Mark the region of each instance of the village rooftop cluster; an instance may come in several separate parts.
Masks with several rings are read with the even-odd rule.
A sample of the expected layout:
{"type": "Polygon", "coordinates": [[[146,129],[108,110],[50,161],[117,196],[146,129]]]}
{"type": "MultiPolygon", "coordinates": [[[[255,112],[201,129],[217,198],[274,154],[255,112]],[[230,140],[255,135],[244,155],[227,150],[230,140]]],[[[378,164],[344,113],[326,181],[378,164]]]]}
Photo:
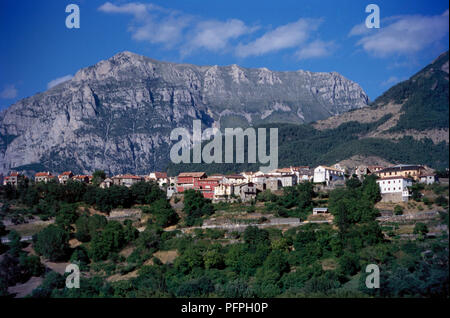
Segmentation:
{"type": "MultiPolygon", "coordinates": [[[[360,166],[350,169],[337,164],[333,166],[320,165],[314,168],[307,166],[300,166],[276,169],[268,173],[259,172],[243,172],[238,174],[226,175],[216,174],[208,175],[204,172],[182,172],[178,176],[170,177],[164,172],[153,172],[145,176],[140,176],[129,174],[121,174],[106,178],[98,185],[102,188],[108,188],[112,185],[116,185],[129,187],[138,182],[155,182],[166,191],[168,199],[176,193],[182,193],[186,190],[193,189],[200,191],[205,198],[211,199],[215,202],[240,200],[244,202],[255,199],[258,193],[267,190],[275,191],[285,187],[293,186],[301,182],[312,182],[319,186],[330,189],[345,185],[345,180],[353,176],[361,179],[366,175],[374,174],[378,177],[377,181],[382,197],[382,201],[389,202],[407,202],[411,194],[410,188],[414,182],[431,184],[439,181],[434,171],[421,165],[412,165],[402,164],[388,167],[378,166],[360,166]]],[[[64,185],[69,179],[90,184],[94,178],[90,175],[74,175],[71,171],[67,171],[55,176],[50,172],[37,172],[34,177],[35,182],[48,182],[54,180],[64,185]]],[[[17,186],[19,180],[26,177],[17,172],[13,172],[5,177],[2,183],[17,186]]]]}

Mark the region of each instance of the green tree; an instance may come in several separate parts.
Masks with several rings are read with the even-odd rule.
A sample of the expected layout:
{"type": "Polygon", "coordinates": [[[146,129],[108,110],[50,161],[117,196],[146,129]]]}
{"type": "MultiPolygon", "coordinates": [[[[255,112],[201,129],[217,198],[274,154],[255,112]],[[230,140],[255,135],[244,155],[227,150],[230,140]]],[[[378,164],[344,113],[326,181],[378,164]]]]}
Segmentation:
{"type": "Polygon", "coordinates": [[[13,230],[9,232],[8,239],[10,240],[9,245],[9,253],[15,257],[18,257],[22,250],[23,245],[21,241],[21,237],[19,233],[17,231],[13,230]]]}
{"type": "Polygon", "coordinates": [[[87,269],[87,266],[90,262],[89,258],[88,253],[84,247],[78,246],[80,247],[75,248],[70,258],[70,261],[71,263],[75,263],[79,265],[81,270],[86,269],[87,269]]]}
{"type": "Polygon", "coordinates": [[[89,255],[92,260],[94,261],[98,261],[106,259],[111,251],[110,249],[110,245],[107,241],[103,239],[101,232],[97,232],[93,237],[90,243],[89,255]]]}
{"type": "Polygon", "coordinates": [[[428,232],[428,228],[426,224],[419,222],[417,224],[416,222],[413,232],[414,234],[418,234],[422,236],[426,235],[428,232]]]}
{"type": "Polygon", "coordinates": [[[185,221],[187,226],[192,226],[197,224],[201,224],[201,217],[205,215],[209,216],[214,213],[214,208],[211,202],[211,200],[205,199],[200,191],[192,190],[194,189],[190,189],[183,192],[184,196],[184,206],[183,210],[187,216],[185,221]]]}
{"type": "Polygon", "coordinates": [[[69,232],[73,229],[72,226],[76,221],[78,217],[77,210],[77,205],[75,204],[70,204],[64,203],[62,204],[61,204],[60,208],[56,215],[55,222],[56,224],[60,226],[64,229],[69,232]]]}
{"type": "Polygon", "coordinates": [[[340,271],[345,275],[353,275],[357,273],[359,271],[360,267],[359,261],[359,257],[357,254],[346,251],[338,260],[339,266],[340,271]]]}
{"type": "Polygon", "coordinates": [[[126,242],[131,242],[135,240],[139,235],[139,231],[132,225],[132,221],[130,220],[125,220],[124,225],[125,225],[124,232],[124,238],[126,242]]]}
{"type": "Polygon", "coordinates": [[[58,226],[52,224],[47,227],[37,234],[35,238],[34,247],[35,251],[52,261],[62,260],[67,256],[67,252],[69,248],[68,241],[69,241],[69,237],[68,233],[58,226]]]}
{"type": "Polygon", "coordinates": [[[355,189],[361,186],[362,184],[360,180],[355,176],[352,176],[352,178],[348,179],[345,184],[346,184],[346,187],[355,189]]]}
{"type": "Polygon", "coordinates": [[[46,274],[44,279],[41,285],[37,288],[33,290],[31,296],[34,298],[46,298],[50,297],[53,291],[58,289],[62,289],[65,285],[65,280],[64,276],[54,271],[51,271],[46,274]]]}
{"type": "Polygon", "coordinates": [[[402,215],[403,213],[403,208],[401,206],[397,205],[394,208],[394,214],[397,215],[402,215]]]}
{"type": "Polygon", "coordinates": [[[257,246],[255,245],[262,244],[270,244],[269,235],[267,231],[263,229],[259,229],[258,227],[254,226],[248,226],[245,230],[243,235],[244,239],[244,240],[247,244],[257,246]]]}
{"type": "Polygon", "coordinates": [[[223,269],[224,267],[224,259],[223,255],[220,251],[220,249],[209,249],[204,255],[204,264],[206,269],[215,268],[219,269],[223,269]]]}
{"type": "Polygon", "coordinates": [[[443,196],[444,195],[438,195],[440,196],[436,197],[435,202],[436,205],[446,208],[448,205],[448,199],[443,196]]]}
{"type": "Polygon", "coordinates": [[[63,196],[62,201],[70,203],[75,203],[80,202],[83,198],[86,191],[86,183],[77,181],[69,179],[65,185],[58,185],[62,188],[63,196]]]}
{"type": "Polygon", "coordinates": [[[141,181],[141,182],[136,183],[131,186],[131,191],[132,197],[134,202],[140,204],[150,204],[158,200],[166,198],[165,192],[159,188],[158,184],[152,181],[148,182],[141,181]]]}
{"type": "Polygon", "coordinates": [[[263,269],[266,270],[271,270],[280,275],[279,278],[284,273],[288,272],[289,270],[289,264],[287,260],[287,253],[283,251],[279,250],[274,250],[268,255],[263,264],[263,269]]]}
{"type": "Polygon", "coordinates": [[[150,204],[150,207],[146,206],[142,207],[142,212],[152,214],[152,220],[157,226],[162,227],[167,227],[176,224],[179,220],[179,216],[172,207],[167,199],[162,198],[150,204]]]}
{"type": "Polygon", "coordinates": [[[369,175],[364,178],[362,185],[363,189],[362,191],[363,191],[362,195],[364,199],[374,204],[381,200],[381,194],[379,185],[376,182],[377,177],[374,175],[369,175]]]}
{"type": "Polygon", "coordinates": [[[96,186],[100,185],[101,182],[106,179],[106,173],[102,170],[95,170],[93,174],[92,183],[95,187],[96,186]]]}

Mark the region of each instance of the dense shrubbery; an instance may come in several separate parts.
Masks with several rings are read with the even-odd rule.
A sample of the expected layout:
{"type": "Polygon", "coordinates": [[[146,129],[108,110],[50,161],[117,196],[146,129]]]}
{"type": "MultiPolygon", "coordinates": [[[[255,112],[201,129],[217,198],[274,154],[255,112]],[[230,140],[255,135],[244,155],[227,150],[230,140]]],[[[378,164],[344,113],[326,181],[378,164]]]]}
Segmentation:
{"type": "Polygon", "coordinates": [[[94,185],[87,185],[81,182],[70,180],[65,184],[60,184],[56,182],[40,183],[35,184],[23,182],[18,188],[7,186],[1,186],[5,197],[9,200],[16,200],[28,206],[30,210],[33,214],[41,215],[44,219],[55,216],[62,210],[66,210],[81,202],[94,206],[99,210],[103,212],[109,212],[115,208],[127,208],[135,204],[149,204],[166,197],[164,192],[155,182],[140,182],[133,185],[129,188],[122,186],[113,185],[109,188],[102,189],[94,185]]]}
{"type": "Polygon", "coordinates": [[[69,233],[62,228],[58,226],[54,225],[50,225],[34,236],[34,248],[36,252],[42,255],[46,258],[52,261],[57,261],[64,260],[67,256],[69,248],[69,233]]]}
{"type": "Polygon", "coordinates": [[[317,195],[314,192],[314,187],[312,183],[304,182],[292,187],[283,187],[283,195],[279,196],[273,194],[270,190],[266,190],[258,194],[257,200],[265,202],[265,207],[267,212],[274,212],[276,216],[283,217],[298,217],[303,220],[305,220],[308,214],[312,213],[313,203],[312,199],[317,195]]]}
{"type": "MultiPolygon", "coordinates": [[[[149,207],[143,207],[143,212],[150,216],[146,229],[139,234],[129,219],[122,224],[99,215],[90,216],[78,208],[76,203],[57,202],[56,223],[41,231],[34,239],[36,251],[50,259],[61,259],[79,264],[82,271],[96,272],[98,276],[82,277],[80,289],[64,289],[64,277],[53,272],[47,273],[42,285],[33,291],[32,297],[281,297],[327,296],[332,297],[401,296],[448,296],[448,247],[445,240],[426,238],[427,228],[418,223],[415,230],[420,239],[412,243],[385,239],[375,219],[379,212],[373,207],[380,198],[379,188],[372,176],[362,182],[350,181],[346,187],[329,192],[329,210],[334,216],[335,225],[311,223],[282,232],[277,229],[262,229],[252,226],[247,227],[243,233],[227,233],[223,231],[198,229],[191,234],[174,231],[164,231],[163,227],[177,223],[178,217],[165,198],[149,198],[148,194],[132,196],[132,200],[152,201],[149,207]],[[366,275],[364,269],[367,264],[380,265],[382,289],[369,291],[364,284],[366,275]],[[138,277],[109,283],[105,277],[118,273],[123,275],[138,269],[138,277]],[[156,258],[170,250],[178,253],[174,262],[156,258]],[[70,249],[67,243],[70,236],[83,242],[80,246],[70,249]],[[132,252],[126,256],[121,252],[125,247],[132,252]],[[234,239],[228,244],[220,244],[229,239],[234,239]]],[[[44,275],[38,257],[27,257],[22,250],[23,246],[17,233],[11,232],[7,255],[0,264],[0,295],[6,294],[5,286],[24,281],[32,275],[44,275]]],[[[285,189],[280,197],[267,191],[257,197],[267,205],[293,216],[300,216],[311,211],[315,195],[312,184],[307,183],[285,189]]],[[[186,225],[200,224],[203,216],[214,213],[213,205],[197,191],[186,191],[184,199],[186,225]]],[[[445,212],[442,218],[449,218],[445,212]]]]}
{"type": "Polygon", "coordinates": [[[183,192],[184,194],[184,206],[183,211],[186,215],[185,222],[187,226],[200,225],[202,224],[202,217],[212,215],[214,212],[214,208],[210,200],[204,198],[201,192],[194,190],[190,189],[183,192]]]}
{"type": "Polygon", "coordinates": [[[152,215],[152,222],[161,227],[167,227],[175,224],[180,220],[178,215],[171,206],[169,202],[165,199],[160,199],[152,203],[150,207],[146,206],[142,208],[143,213],[148,213],[152,215]]]}
{"type": "Polygon", "coordinates": [[[16,231],[11,231],[8,237],[10,239],[9,248],[4,254],[5,249],[0,246],[0,254],[3,254],[0,263],[0,297],[9,295],[7,288],[19,283],[24,283],[33,276],[40,276],[44,274],[45,268],[43,264],[41,264],[39,256],[29,255],[21,249],[25,247],[25,243],[20,241],[20,236],[16,231]]]}

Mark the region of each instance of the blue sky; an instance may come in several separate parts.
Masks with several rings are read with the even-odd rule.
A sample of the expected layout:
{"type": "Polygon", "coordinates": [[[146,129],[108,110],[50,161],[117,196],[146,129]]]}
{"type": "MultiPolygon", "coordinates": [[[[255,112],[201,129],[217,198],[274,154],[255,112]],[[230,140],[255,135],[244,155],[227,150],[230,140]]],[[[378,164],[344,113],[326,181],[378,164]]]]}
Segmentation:
{"type": "Polygon", "coordinates": [[[359,1],[244,0],[156,0],[152,1],[42,0],[1,0],[0,5],[0,36],[2,43],[0,54],[0,110],[20,99],[44,91],[56,83],[69,79],[78,70],[126,50],[160,60],[207,65],[223,65],[236,64],[246,67],[266,67],[273,70],[304,70],[328,72],[336,71],[361,85],[372,101],[394,84],[411,76],[449,47],[448,1],[435,0],[359,1]],[[380,7],[381,29],[368,29],[363,25],[367,15],[364,8],[372,2],[380,7]],[[80,29],[68,29],[65,25],[67,4],[76,3],[80,9],[80,29]]]}

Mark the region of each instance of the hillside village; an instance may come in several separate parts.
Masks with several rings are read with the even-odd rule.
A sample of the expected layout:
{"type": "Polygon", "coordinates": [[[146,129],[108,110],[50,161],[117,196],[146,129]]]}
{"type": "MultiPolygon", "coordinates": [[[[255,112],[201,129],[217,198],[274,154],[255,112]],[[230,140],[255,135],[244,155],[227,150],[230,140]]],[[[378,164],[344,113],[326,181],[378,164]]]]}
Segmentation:
{"type": "MultiPolygon", "coordinates": [[[[146,172],[143,167],[161,168],[124,159],[111,171],[136,171],[132,173],[106,175],[102,170],[92,171],[92,175],[72,173],[92,169],[71,164],[71,158],[50,157],[35,165],[2,164],[8,175],[0,175],[0,297],[238,297],[448,297],[448,218],[449,196],[448,145],[448,79],[448,51],[412,78],[393,87],[375,101],[372,106],[344,113],[311,125],[279,125],[281,168],[268,172],[256,171],[253,165],[169,164],[164,171],[146,172]],[[380,290],[368,290],[364,284],[366,264],[377,264],[382,270],[380,290]],[[75,290],[64,287],[65,269],[70,264],[80,265],[82,289],[75,290]],[[440,129],[439,138],[423,139],[419,136],[432,136],[440,129]],[[308,162],[312,166],[298,166],[297,162],[308,162]],[[440,94],[428,96],[429,89],[440,94]]],[[[120,155],[109,154],[107,158],[123,158],[134,150],[122,150],[120,155]]]]}
{"type": "MultiPolygon", "coordinates": [[[[433,184],[440,181],[433,169],[420,165],[402,164],[385,167],[377,165],[361,166],[350,168],[336,164],[332,166],[320,165],[314,168],[307,166],[299,166],[276,169],[268,173],[258,172],[244,172],[228,175],[214,174],[208,175],[204,172],[183,172],[176,176],[170,177],[164,172],[152,172],[144,176],[128,174],[121,174],[105,178],[98,186],[102,188],[108,188],[112,185],[116,185],[129,187],[139,182],[155,182],[166,192],[169,199],[175,194],[182,193],[188,189],[193,189],[201,192],[204,198],[210,199],[215,203],[223,201],[228,202],[233,202],[239,199],[243,202],[247,202],[256,199],[257,194],[266,190],[276,191],[286,187],[291,187],[303,182],[311,182],[323,188],[330,189],[345,185],[345,181],[352,177],[356,177],[361,180],[367,175],[375,175],[381,192],[383,202],[407,202],[411,196],[411,188],[414,183],[433,184]]],[[[70,180],[92,184],[93,175],[75,175],[70,171],[66,171],[58,175],[47,172],[39,172],[34,175],[34,182],[58,182],[65,185],[70,180]]],[[[6,177],[0,176],[0,182],[4,185],[10,184],[16,187],[19,180],[27,177],[17,172],[13,172],[6,177]]]]}
{"type": "MultiPolygon", "coordinates": [[[[98,171],[90,175],[75,175],[69,171],[58,174],[37,172],[32,183],[23,175],[15,171],[4,178],[1,189],[0,214],[0,232],[3,236],[0,245],[0,277],[9,277],[5,285],[0,284],[0,292],[17,297],[54,297],[72,297],[78,293],[90,297],[102,291],[97,288],[112,288],[106,295],[156,295],[160,292],[175,297],[207,295],[244,297],[233,287],[227,292],[219,287],[208,287],[207,291],[183,291],[186,286],[216,283],[224,288],[233,282],[217,280],[224,272],[251,278],[247,285],[257,297],[296,297],[309,294],[367,296],[366,292],[357,283],[361,278],[360,271],[364,262],[387,262],[381,257],[383,248],[397,262],[405,262],[403,254],[391,254],[396,247],[407,250],[409,244],[416,244],[413,250],[422,251],[448,243],[448,177],[438,178],[437,172],[420,165],[360,166],[350,169],[337,164],[332,166],[321,165],[314,168],[303,166],[280,168],[269,173],[247,172],[229,175],[207,174],[203,172],[184,172],[172,177],[163,172],[153,172],[143,176],[127,174],[110,176],[98,171]],[[82,264],[83,283],[92,287],[75,293],[56,284],[70,262],[82,264]],[[176,281],[169,287],[138,287],[148,279],[148,271],[164,269],[170,271],[163,279],[176,281]],[[258,288],[266,279],[257,275],[269,262],[286,262],[272,274],[278,277],[267,291],[258,288]],[[14,257],[20,256],[30,269],[14,264],[14,257]],[[318,286],[311,271],[311,266],[324,281],[318,286]],[[21,268],[19,277],[9,276],[17,265],[21,268]],[[219,275],[203,280],[197,281],[201,275],[219,275]],[[336,240],[346,242],[350,247],[341,246],[336,240]],[[258,248],[266,251],[259,256],[258,248]],[[337,233],[346,233],[342,239],[337,233]],[[248,257],[258,257],[251,262],[248,257]]],[[[430,280],[418,294],[428,293],[428,284],[438,284],[430,280]]],[[[386,295],[397,295],[397,290],[384,288],[386,295]]],[[[417,271],[422,271],[422,260],[417,259],[417,271]]]]}

